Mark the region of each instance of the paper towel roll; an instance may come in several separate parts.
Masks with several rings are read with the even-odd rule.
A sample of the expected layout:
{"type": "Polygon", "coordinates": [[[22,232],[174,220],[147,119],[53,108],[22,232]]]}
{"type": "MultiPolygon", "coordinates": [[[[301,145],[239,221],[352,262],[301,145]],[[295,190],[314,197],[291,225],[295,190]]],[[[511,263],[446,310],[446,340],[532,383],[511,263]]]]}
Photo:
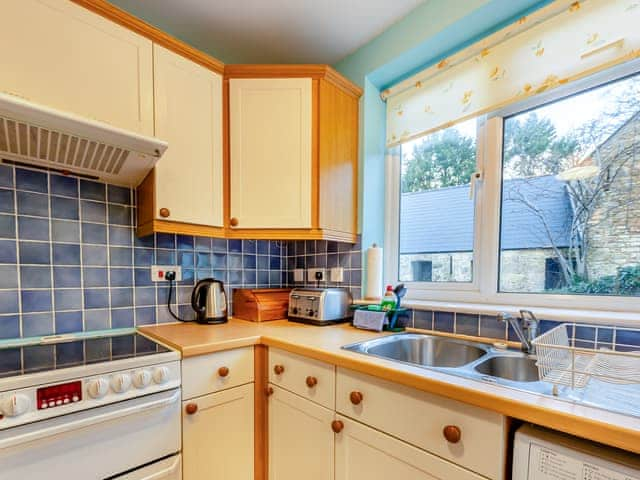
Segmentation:
{"type": "Polygon", "coordinates": [[[383,249],[374,243],[372,246],[367,249],[366,260],[367,269],[366,278],[366,284],[365,299],[381,299],[383,288],[383,249]]]}

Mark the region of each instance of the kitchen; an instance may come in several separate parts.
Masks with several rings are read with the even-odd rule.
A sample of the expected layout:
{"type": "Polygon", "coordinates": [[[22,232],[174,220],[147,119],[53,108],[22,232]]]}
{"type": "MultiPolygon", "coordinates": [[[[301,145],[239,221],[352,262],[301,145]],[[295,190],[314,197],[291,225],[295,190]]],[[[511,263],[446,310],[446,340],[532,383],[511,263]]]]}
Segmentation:
{"type": "Polygon", "coordinates": [[[0,98],[0,478],[177,479],[377,479],[394,475],[414,479],[463,479],[640,478],[640,235],[640,161],[636,160],[639,115],[637,7],[631,0],[446,2],[442,0],[332,4],[281,1],[278,7],[247,1],[235,8],[193,0],[184,3],[87,0],[9,0],[2,8],[0,98]]]}

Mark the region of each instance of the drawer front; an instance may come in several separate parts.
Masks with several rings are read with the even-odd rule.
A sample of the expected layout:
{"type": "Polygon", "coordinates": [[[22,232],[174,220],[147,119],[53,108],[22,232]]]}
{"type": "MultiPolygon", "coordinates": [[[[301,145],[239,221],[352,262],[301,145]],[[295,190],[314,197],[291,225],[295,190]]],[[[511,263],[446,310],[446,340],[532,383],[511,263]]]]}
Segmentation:
{"type": "Polygon", "coordinates": [[[500,480],[504,477],[506,432],[505,419],[502,415],[424,392],[338,367],[336,409],[339,413],[352,418],[492,479],[500,480]],[[444,437],[444,428],[451,425],[448,433],[460,431],[460,440],[453,444],[444,437]]]}
{"type": "Polygon", "coordinates": [[[278,386],[331,409],[335,409],[335,366],[277,349],[269,349],[269,381],[278,386]]]}
{"type": "Polygon", "coordinates": [[[419,480],[484,480],[481,476],[434,455],[407,444],[385,434],[342,416],[336,418],[343,423],[343,430],[336,435],[335,457],[336,469],[335,480],[363,480],[386,479],[419,480]]]}
{"type": "Polygon", "coordinates": [[[182,363],[182,383],[183,399],[188,399],[252,382],[254,378],[253,368],[254,364],[253,347],[243,348],[219,352],[206,355],[185,358],[182,363]]]}

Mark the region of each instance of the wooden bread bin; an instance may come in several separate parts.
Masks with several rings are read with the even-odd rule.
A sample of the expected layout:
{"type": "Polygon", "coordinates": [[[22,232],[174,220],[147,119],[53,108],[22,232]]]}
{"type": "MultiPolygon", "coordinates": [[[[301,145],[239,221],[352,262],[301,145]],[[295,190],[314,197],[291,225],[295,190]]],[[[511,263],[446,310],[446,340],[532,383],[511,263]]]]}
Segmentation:
{"type": "Polygon", "coordinates": [[[241,289],[233,289],[233,317],[236,318],[258,322],[274,320],[287,319],[289,296],[290,289],[241,289]]]}

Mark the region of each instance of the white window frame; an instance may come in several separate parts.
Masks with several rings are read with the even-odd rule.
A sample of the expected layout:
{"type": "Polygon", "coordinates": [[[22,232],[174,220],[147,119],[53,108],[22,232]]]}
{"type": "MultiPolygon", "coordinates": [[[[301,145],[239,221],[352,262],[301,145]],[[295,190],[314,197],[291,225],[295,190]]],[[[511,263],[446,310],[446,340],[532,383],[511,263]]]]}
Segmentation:
{"type": "MultiPolygon", "coordinates": [[[[591,318],[607,317],[608,312],[623,323],[640,324],[640,297],[548,294],[540,293],[508,293],[499,291],[498,286],[500,212],[501,212],[502,134],[504,118],[627,76],[640,73],[640,60],[636,60],[519,103],[507,107],[495,113],[478,119],[477,150],[477,171],[482,173],[482,179],[475,185],[474,265],[472,282],[404,282],[408,288],[407,302],[447,302],[452,309],[456,307],[464,308],[464,304],[483,304],[516,308],[527,307],[544,308],[548,318],[554,317],[553,312],[558,311],[558,317],[567,317],[566,309],[583,312],[591,318]]],[[[399,259],[400,186],[401,163],[397,146],[385,159],[385,206],[384,275],[386,284],[399,283],[398,265],[399,259]]]]}

